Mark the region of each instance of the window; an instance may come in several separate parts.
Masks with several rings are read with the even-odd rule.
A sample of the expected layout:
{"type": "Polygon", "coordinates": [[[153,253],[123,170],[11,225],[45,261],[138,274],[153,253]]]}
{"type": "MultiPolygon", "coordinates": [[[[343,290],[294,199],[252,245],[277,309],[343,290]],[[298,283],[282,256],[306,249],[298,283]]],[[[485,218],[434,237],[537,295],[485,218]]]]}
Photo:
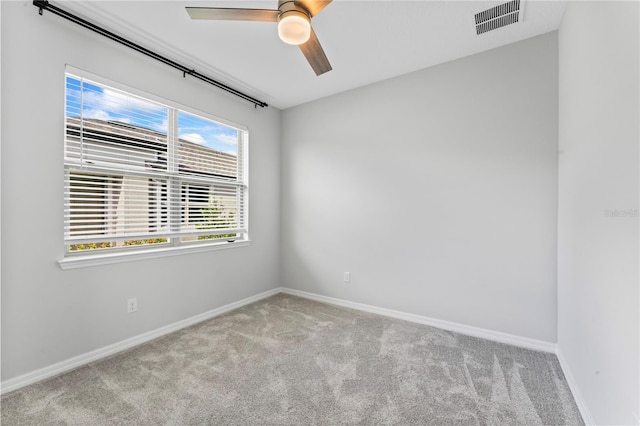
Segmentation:
{"type": "Polygon", "coordinates": [[[66,73],[64,220],[64,240],[69,257],[81,253],[109,253],[138,250],[142,248],[166,248],[199,245],[219,245],[248,240],[247,217],[247,131],[239,126],[235,126],[179,106],[128,90],[112,87],[74,73],[66,73]]]}

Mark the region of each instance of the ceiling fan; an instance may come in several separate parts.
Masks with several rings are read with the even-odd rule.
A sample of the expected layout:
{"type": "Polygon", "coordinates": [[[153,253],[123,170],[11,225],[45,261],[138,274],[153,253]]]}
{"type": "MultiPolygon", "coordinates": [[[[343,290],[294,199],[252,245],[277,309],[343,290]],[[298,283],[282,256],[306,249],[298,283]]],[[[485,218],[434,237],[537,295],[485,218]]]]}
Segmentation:
{"type": "Polygon", "coordinates": [[[286,43],[298,46],[313,69],[318,76],[331,70],[333,70],[311,25],[311,19],[329,4],[332,0],[278,0],[278,8],[274,10],[266,9],[226,8],[204,7],[185,7],[188,13],[192,19],[212,20],[232,20],[278,22],[278,36],[286,43]]]}

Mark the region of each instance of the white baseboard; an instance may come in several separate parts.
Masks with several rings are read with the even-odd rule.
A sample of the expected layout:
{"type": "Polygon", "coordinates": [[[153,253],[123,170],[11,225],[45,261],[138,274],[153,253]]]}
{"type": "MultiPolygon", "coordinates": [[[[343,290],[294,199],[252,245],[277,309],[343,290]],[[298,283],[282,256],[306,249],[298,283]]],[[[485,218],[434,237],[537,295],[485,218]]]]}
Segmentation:
{"type": "MultiPolygon", "coordinates": [[[[551,343],[451,322],[393,310],[320,295],[283,287],[279,287],[174,323],[95,350],[37,370],[5,381],[0,383],[0,394],[7,393],[28,385],[44,380],[106,357],[200,322],[210,319],[233,310],[279,293],[284,293],[326,303],[436,327],[472,336],[544,352],[556,353],[556,345],[551,343]]],[[[589,418],[583,414],[585,421],[589,418]]],[[[565,366],[561,363],[564,371],[565,366]]],[[[582,407],[578,404],[582,412],[582,407]]]]}
{"type": "Polygon", "coordinates": [[[11,379],[4,381],[0,384],[0,394],[4,394],[28,385],[35,383],[71,370],[149,341],[181,329],[215,317],[249,304],[279,293],[281,288],[276,288],[223,306],[191,317],[177,322],[92,351],[11,379]]]}
{"type": "Polygon", "coordinates": [[[573,375],[573,374],[564,356],[560,346],[557,346],[556,354],[563,372],[580,413],[586,425],[594,425],[596,424],[573,375]]]}
{"type": "Polygon", "coordinates": [[[282,293],[288,294],[317,301],[363,311],[412,322],[431,326],[467,335],[534,350],[552,353],[556,354],[556,344],[539,340],[514,335],[437,319],[424,316],[397,311],[349,301],[288,288],[280,288],[282,293]]]}

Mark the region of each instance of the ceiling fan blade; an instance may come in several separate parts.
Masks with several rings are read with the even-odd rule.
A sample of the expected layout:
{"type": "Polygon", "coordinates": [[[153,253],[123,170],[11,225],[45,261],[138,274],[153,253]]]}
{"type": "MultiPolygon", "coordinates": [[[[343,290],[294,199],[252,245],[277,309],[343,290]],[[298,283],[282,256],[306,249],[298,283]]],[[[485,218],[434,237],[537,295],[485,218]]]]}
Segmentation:
{"type": "Polygon", "coordinates": [[[312,17],[316,15],[328,5],[333,0],[296,0],[296,4],[297,3],[301,4],[304,8],[308,10],[311,16],[312,17]]]}
{"type": "Polygon", "coordinates": [[[332,68],[314,31],[312,27],[310,37],[308,41],[298,46],[299,47],[316,74],[318,76],[332,70],[332,68]]]}
{"type": "Polygon", "coordinates": [[[225,8],[191,7],[186,7],[186,11],[190,15],[191,19],[218,20],[256,21],[277,22],[279,10],[253,9],[225,8]]]}

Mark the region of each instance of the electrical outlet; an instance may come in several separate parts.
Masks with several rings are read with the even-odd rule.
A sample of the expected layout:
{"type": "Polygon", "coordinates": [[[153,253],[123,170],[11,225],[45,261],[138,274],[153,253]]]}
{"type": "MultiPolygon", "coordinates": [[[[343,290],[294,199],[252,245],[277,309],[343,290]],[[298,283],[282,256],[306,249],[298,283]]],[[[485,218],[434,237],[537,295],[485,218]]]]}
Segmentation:
{"type": "Polygon", "coordinates": [[[128,299],[127,304],[127,313],[132,313],[137,311],[137,298],[131,298],[133,299],[128,299]]]}
{"type": "Polygon", "coordinates": [[[348,283],[351,282],[351,276],[350,272],[344,272],[344,282],[348,283]]]}

